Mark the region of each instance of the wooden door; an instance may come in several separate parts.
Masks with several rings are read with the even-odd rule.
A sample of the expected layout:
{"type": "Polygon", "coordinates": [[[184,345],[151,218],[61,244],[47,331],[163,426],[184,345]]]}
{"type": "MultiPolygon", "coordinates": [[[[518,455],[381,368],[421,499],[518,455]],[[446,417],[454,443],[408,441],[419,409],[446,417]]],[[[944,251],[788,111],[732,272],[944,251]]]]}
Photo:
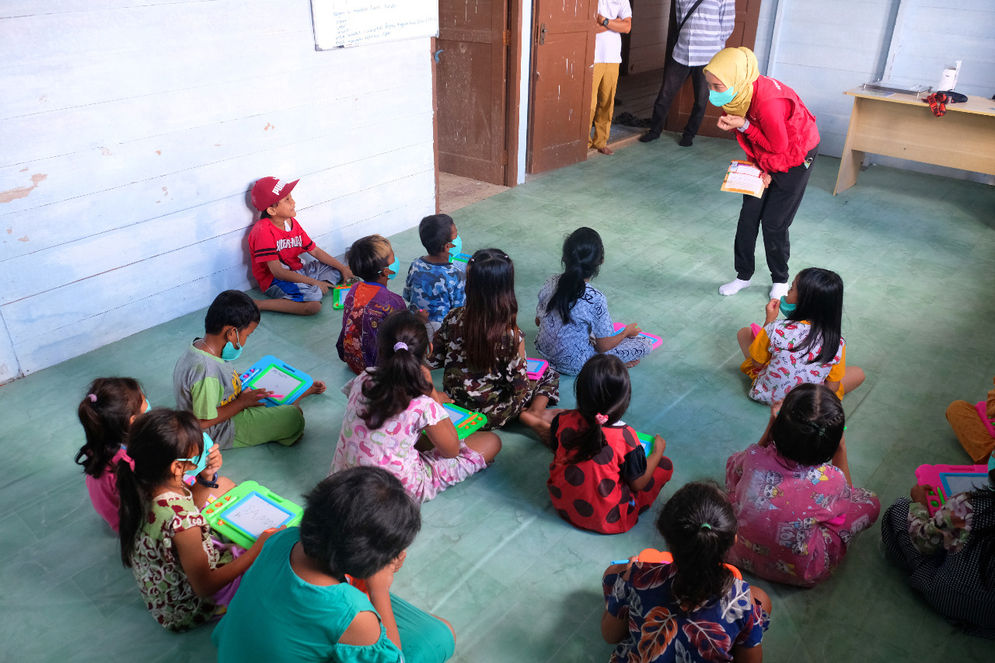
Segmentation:
{"type": "Polygon", "coordinates": [[[439,0],[439,36],[436,42],[436,100],[437,108],[439,169],[445,172],[497,184],[505,184],[508,155],[506,147],[506,98],[510,33],[508,29],[508,0],[439,0]]]}
{"type": "Polygon", "coordinates": [[[593,0],[533,0],[532,76],[530,95],[529,139],[526,172],[537,173],[583,161],[586,157],[591,125],[590,113],[594,52],[594,20],[597,5],[593,0]]]}
{"type": "MultiPolygon", "coordinates": [[[[736,0],[736,14],[733,32],[726,43],[726,47],[744,46],[754,49],[761,0],[736,0]]],[[[670,131],[683,131],[694,103],[694,95],[690,79],[685,82],[672,106],[664,129],[670,131]]],[[[699,131],[699,135],[728,138],[733,138],[733,133],[719,130],[716,125],[718,118],[722,113],[722,108],[707,104],[705,116],[699,131]]],[[[671,32],[676,31],[676,22],[671,23],[671,32]]]]}

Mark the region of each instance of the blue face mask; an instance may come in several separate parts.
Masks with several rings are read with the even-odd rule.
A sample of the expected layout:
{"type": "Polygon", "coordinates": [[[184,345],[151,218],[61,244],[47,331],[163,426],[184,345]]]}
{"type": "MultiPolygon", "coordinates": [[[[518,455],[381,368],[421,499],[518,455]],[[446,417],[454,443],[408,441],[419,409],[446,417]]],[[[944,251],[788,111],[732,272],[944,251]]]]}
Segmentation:
{"type": "Polygon", "coordinates": [[[735,95],[735,87],[729,86],[724,92],[718,92],[714,90],[709,90],[709,102],[713,105],[721,107],[731,102],[735,95]]]}
{"type": "Polygon", "coordinates": [[[450,263],[462,252],[462,238],[458,235],[452,242],[453,246],[449,249],[450,263]]]}
{"type": "Polygon", "coordinates": [[[229,340],[222,349],[221,358],[225,361],[233,361],[239,358],[243,350],[243,346],[236,348],[229,340]]]}
{"type": "Polygon", "coordinates": [[[395,278],[398,272],[399,268],[399,259],[395,257],[394,261],[387,267],[391,272],[388,276],[388,280],[391,280],[395,278]]]}
{"type": "Polygon", "coordinates": [[[786,315],[790,314],[796,310],[797,306],[796,304],[791,304],[786,301],[786,296],[781,296],[780,301],[780,306],[779,308],[782,313],[786,315]]]}
{"type": "Polygon", "coordinates": [[[204,431],[203,436],[203,451],[198,457],[178,459],[180,461],[190,462],[195,464],[196,468],[183,472],[187,476],[194,477],[202,472],[206,467],[208,459],[209,453],[214,444],[213,440],[204,431]]]}

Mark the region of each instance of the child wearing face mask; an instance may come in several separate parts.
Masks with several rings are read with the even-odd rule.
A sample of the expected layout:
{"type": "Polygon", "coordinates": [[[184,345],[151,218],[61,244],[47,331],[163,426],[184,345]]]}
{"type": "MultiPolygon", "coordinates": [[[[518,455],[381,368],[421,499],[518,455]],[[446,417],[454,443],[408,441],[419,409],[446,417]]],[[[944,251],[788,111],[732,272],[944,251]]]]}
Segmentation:
{"type": "Polygon", "coordinates": [[[370,235],[355,241],[346,254],[350,269],[361,281],[353,285],[345,297],[341,331],[336,344],[338,355],[357,376],[367,368],[376,366],[378,346],[377,341],[378,328],[385,318],[394,312],[404,310],[406,305],[402,297],[387,289],[387,282],[395,278],[399,269],[399,263],[388,240],[380,235],[370,235]]]}
{"type": "MultiPolygon", "coordinates": [[[[176,363],[173,375],[173,387],[178,408],[190,411],[200,420],[200,425],[221,449],[253,446],[272,441],[288,446],[296,442],[304,431],[304,417],[297,404],[263,407],[261,400],[272,394],[264,389],[242,389],[238,370],[226,364],[239,358],[246,342],[258,325],[260,314],[255,302],[242,291],[228,290],[219,294],[206,312],[204,337],[195,339],[176,363]]],[[[325,383],[316,381],[301,397],[324,392],[325,383]]]]}

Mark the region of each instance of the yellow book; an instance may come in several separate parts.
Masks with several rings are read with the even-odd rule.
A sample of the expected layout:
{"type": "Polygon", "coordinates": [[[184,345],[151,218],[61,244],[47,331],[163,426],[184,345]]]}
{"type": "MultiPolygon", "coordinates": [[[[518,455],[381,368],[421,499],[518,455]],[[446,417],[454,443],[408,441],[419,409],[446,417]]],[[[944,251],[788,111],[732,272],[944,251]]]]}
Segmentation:
{"type": "Polygon", "coordinates": [[[733,160],[726,173],[721,187],[722,191],[750,195],[761,198],[765,189],[761,176],[763,172],[753,164],[747,161],[733,160]]]}

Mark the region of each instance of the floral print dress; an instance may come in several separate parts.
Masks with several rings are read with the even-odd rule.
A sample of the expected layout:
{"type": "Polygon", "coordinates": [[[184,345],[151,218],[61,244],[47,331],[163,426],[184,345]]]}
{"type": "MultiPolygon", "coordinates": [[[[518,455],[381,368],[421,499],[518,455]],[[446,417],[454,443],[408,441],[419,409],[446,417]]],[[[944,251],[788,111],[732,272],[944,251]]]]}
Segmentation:
{"type": "Polygon", "coordinates": [[[367,402],[362,393],[363,386],[370,381],[369,372],[364,372],[349,382],[342,390],[348,397],[343,423],[330,470],[330,474],[347,468],[361,466],[381,467],[395,475],[413,498],[423,502],[431,499],[448,487],[457,484],[487,466],[483,455],[460,442],[460,454],[453,458],[445,458],[434,448],[429,451],[418,451],[415,444],[426,427],[440,422],[448,416],[444,407],[427,395],[413,398],[405,410],[384,422],[377,430],[371,430],[361,415],[366,410],[367,402]]]}
{"type": "Polygon", "coordinates": [[[772,581],[801,586],[812,586],[828,577],[841,561],[852,538],[872,524],[878,517],[880,504],[876,495],[864,489],[851,487],[840,469],[828,463],[816,466],[805,466],[779,455],[773,444],[764,447],[755,444],[729,458],[726,467],[726,487],[739,523],[738,538],[726,560],[740,568],[772,581]]]}
{"type": "Polygon", "coordinates": [[[465,306],[450,310],[433,339],[433,351],[428,363],[433,367],[444,367],[443,387],[457,405],[486,415],[488,420],[483,430],[502,427],[510,420],[519,416],[537,396],[546,396],[551,406],[558,401],[559,374],[550,366],[537,381],[528,380],[526,360],[519,355],[518,348],[524,337],[519,329],[509,333],[495,350],[496,366],[485,370],[473,370],[468,365],[464,345],[463,323],[465,306]]]}
{"type": "Polygon", "coordinates": [[[676,570],[673,564],[634,562],[630,568],[629,579],[624,579],[624,574],[606,574],[602,582],[607,612],[616,617],[624,618],[628,614],[629,637],[617,645],[610,659],[610,663],[652,663],[733,661],[732,650],[736,647],[752,648],[760,644],[770,618],[751,597],[749,583],[735,578],[725,594],[697,607],[681,605],[674,597],[672,588],[676,570]]]}
{"type": "Polygon", "coordinates": [[[195,505],[189,493],[183,494],[169,491],[155,496],[147,507],[147,516],[136,536],[135,544],[131,554],[132,570],[147,607],[161,626],[173,631],[183,631],[209,621],[218,612],[218,606],[212,601],[196,595],[180,564],[178,552],[173,543],[173,538],[177,533],[193,528],[200,528],[203,547],[212,570],[233,560],[232,552],[214,547],[208,524],[195,505]]]}

